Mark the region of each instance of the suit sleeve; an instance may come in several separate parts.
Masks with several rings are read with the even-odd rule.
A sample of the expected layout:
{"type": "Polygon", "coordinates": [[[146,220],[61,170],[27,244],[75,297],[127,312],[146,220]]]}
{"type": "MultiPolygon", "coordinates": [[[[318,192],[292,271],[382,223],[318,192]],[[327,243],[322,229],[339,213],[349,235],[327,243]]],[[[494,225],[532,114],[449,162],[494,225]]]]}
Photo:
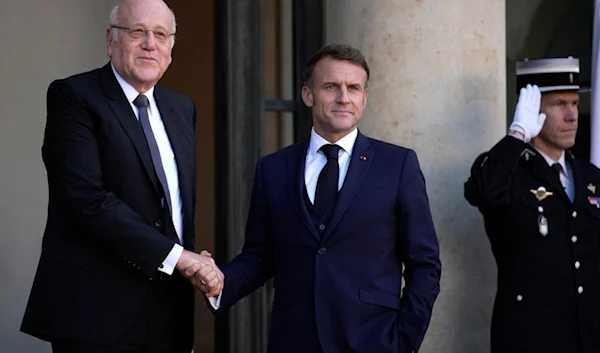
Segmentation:
{"type": "Polygon", "coordinates": [[[488,152],[481,155],[476,159],[471,169],[471,174],[464,186],[464,195],[466,199],[471,205],[484,209],[493,206],[506,206],[510,204],[511,200],[511,187],[519,162],[524,143],[514,137],[506,136],[488,152]]]}
{"type": "Polygon", "coordinates": [[[47,93],[47,119],[42,154],[47,171],[50,190],[50,197],[59,199],[59,203],[64,206],[68,217],[81,229],[80,236],[93,238],[99,245],[135,265],[149,277],[152,277],[175,243],[147,224],[143,218],[124,203],[113,193],[104,188],[99,143],[97,139],[96,124],[91,113],[83,101],[65,81],[55,81],[50,86],[47,93]]]}
{"type": "Polygon", "coordinates": [[[261,286],[274,275],[273,254],[273,248],[268,218],[269,212],[267,203],[263,192],[264,188],[262,174],[262,158],[257,164],[251,195],[250,209],[246,226],[246,235],[244,245],[241,253],[229,263],[221,267],[225,277],[225,281],[220,304],[220,309],[226,309],[261,286]]]}
{"type": "Polygon", "coordinates": [[[425,183],[415,152],[411,150],[406,155],[400,180],[399,194],[398,229],[400,240],[400,253],[404,268],[404,274],[405,284],[401,300],[400,310],[397,320],[397,328],[409,351],[418,350],[429,324],[432,313],[434,302],[440,290],[441,263],[439,257],[439,247],[430,210],[425,183]]]}

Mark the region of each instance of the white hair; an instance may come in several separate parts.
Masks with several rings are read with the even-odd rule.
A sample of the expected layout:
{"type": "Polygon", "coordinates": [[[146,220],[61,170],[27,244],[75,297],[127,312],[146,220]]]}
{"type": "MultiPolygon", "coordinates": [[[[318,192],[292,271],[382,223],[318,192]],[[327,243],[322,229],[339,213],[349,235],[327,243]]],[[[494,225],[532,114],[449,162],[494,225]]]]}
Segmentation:
{"type": "MultiPolygon", "coordinates": [[[[124,3],[121,1],[112,8],[109,18],[109,27],[111,31],[111,41],[113,42],[117,40],[118,34],[118,28],[112,27],[118,25],[118,18],[120,6],[124,3]]],[[[177,25],[175,15],[172,9],[167,6],[172,15],[173,21],[173,33],[175,33],[177,25]]],[[[171,48],[173,48],[175,41],[175,35],[170,36],[171,48]]]]}

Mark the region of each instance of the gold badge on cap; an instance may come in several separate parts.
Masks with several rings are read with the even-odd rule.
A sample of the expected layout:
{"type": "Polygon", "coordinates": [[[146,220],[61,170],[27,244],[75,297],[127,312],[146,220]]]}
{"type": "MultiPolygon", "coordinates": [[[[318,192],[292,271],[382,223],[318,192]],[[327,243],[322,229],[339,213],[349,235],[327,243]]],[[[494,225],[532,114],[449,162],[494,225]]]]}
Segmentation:
{"type": "Polygon", "coordinates": [[[594,194],[595,194],[596,188],[596,186],[594,184],[590,183],[589,183],[587,187],[588,190],[594,194]]]}
{"type": "Polygon", "coordinates": [[[545,199],[546,197],[554,195],[553,194],[553,193],[546,190],[546,188],[542,186],[538,187],[537,190],[531,189],[530,188],[530,192],[532,192],[539,202],[545,199]]]}

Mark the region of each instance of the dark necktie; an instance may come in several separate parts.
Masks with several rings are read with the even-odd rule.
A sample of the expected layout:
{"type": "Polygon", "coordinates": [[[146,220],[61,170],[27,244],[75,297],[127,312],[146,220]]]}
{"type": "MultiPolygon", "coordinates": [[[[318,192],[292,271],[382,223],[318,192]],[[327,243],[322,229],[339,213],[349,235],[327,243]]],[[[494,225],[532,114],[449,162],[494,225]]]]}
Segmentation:
{"type": "Polygon", "coordinates": [[[325,144],[320,149],[324,153],[327,158],[327,163],[323,168],[319,176],[316,188],[314,205],[320,213],[324,213],[327,208],[335,201],[338,191],[339,170],[338,157],[338,153],[340,149],[340,146],[332,144],[325,144]]]}
{"type": "Polygon", "coordinates": [[[560,178],[560,173],[564,171],[563,170],[562,166],[558,163],[554,163],[551,167],[556,173],[558,179],[560,184],[563,188],[567,194],[568,198],[572,201],[573,201],[572,197],[567,191],[566,186],[565,186],[560,178]]]}
{"type": "Polygon", "coordinates": [[[165,199],[169,208],[169,212],[172,212],[171,202],[166,175],[164,171],[159,149],[154,136],[148,117],[148,113],[149,99],[144,95],[140,94],[133,102],[135,106],[139,108],[139,120],[146,138],[154,168],[163,190],[164,196],[165,199]]]}
{"type": "Polygon", "coordinates": [[[554,163],[551,167],[557,174],[558,175],[560,176],[560,174],[562,171],[562,166],[558,163],[554,163]]]}

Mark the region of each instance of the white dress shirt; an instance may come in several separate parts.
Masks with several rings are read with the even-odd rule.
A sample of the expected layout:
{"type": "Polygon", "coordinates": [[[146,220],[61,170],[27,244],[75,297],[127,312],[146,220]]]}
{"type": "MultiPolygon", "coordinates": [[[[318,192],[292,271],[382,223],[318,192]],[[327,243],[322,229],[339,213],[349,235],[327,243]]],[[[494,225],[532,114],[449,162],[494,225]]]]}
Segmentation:
{"type": "Polygon", "coordinates": [[[555,161],[537,148],[536,149],[545,160],[551,168],[552,164],[558,163],[562,169],[559,175],[561,183],[569,199],[573,202],[574,198],[574,178],[572,169],[570,165],[566,163],[565,156],[565,152],[563,151],[559,159],[555,161]]]}
{"type": "MultiPolygon", "coordinates": [[[[181,195],[179,185],[178,172],[176,160],[163,122],[153,94],[154,86],[144,94],[149,99],[148,115],[149,121],[159,150],[163,168],[165,173],[169,190],[172,208],[172,219],[175,230],[181,244],[183,244],[183,213],[181,195]]],[[[122,78],[111,64],[112,70],[126,97],[135,115],[139,120],[139,110],[133,103],[140,93],[122,78]]],[[[171,275],[183,251],[183,247],[176,243],[158,270],[171,275]]]]}
{"type": "MultiPolygon", "coordinates": [[[[314,204],[315,195],[317,182],[321,171],[327,162],[327,157],[320,149],[323,145],[332,144],[316,133],[313,126],[311,133],[310,142],[305,161],[305,184],[309,199],[314,204]]],[[[338,153],[339,174],[338,185],[338,192],[342,187],[348,170],[351,154],[359,131],[355,129],[339,140],[333,143],[341,147],[338,153]]]]}

